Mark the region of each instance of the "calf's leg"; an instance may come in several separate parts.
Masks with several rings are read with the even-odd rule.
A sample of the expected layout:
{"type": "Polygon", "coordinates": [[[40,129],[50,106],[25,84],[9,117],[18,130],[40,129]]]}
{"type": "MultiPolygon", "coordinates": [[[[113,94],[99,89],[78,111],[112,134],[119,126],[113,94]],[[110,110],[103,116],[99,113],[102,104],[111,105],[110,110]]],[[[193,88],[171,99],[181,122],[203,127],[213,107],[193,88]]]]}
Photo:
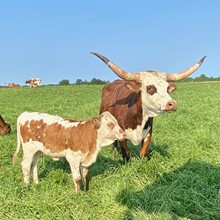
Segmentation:
{"type": "Polygon", "coordinates": [[[33,157],[36,152],[36,150],[35,150],[30,146],[29,145],[26,149],[24,146],[23,150],[24,149],[23,155],[23,159],[21,163],[23,176],[24,183],[29,183],[30,176],[30,172],[33,159],[33,157]]]}
{"type": "Polygon", "coordinates": [[[85,192],[88,188],[88,184],[87,180],[88,168],[86,167],[80,166],[81,170],[81,174],[83,178],[83,182],[84,190],[85,192]]]}
{"type": "Polygon", "coordinates": [[[37,184],[39,182],[38,177],[38,173],[37,164],[41,155],[41,152],[39,151],[35,153],[33,157],[33,161],[31,167],[31,172],[33,180],[33,182],[37,184]]]}
{"type": "Polygon", "coordinates": [[[77,159],[77,156],[72,153],[67,153],[66,158],[70,166],[73,180],[73,182],[75,186],[75,191],[78,193],[80,190],[81,175],[80,172],[80,159],[77,159]]]}

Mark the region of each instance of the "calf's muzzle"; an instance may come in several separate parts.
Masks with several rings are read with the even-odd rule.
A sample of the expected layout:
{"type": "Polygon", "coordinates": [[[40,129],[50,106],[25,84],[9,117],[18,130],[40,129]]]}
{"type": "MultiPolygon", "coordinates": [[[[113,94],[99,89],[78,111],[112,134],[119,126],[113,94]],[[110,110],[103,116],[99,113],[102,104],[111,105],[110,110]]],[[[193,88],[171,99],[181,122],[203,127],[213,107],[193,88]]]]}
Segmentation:
{"type": "Polygon", "coordinates": [[[124,130],[122,129],[121,128],[119,132],[122,134],[122,138],[119,140],[121,141],[125,139],[126,139],[127,136],[124,130]]]}

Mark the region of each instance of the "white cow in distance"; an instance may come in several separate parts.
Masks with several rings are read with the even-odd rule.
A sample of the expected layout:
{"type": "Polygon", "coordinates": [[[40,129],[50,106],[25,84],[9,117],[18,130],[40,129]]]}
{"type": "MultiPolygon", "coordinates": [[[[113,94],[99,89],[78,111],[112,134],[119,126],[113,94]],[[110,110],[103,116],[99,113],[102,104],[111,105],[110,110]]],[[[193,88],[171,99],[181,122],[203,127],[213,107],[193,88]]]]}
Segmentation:
{"type": "Polygon", "coordinates": [[[43,81],[39,78],[35,78],[31,79],[27,80],[26,79],[25,84],[29,84],[30,88],[35,87],[37,87],[41,85],[41,81],[43,81]]]}

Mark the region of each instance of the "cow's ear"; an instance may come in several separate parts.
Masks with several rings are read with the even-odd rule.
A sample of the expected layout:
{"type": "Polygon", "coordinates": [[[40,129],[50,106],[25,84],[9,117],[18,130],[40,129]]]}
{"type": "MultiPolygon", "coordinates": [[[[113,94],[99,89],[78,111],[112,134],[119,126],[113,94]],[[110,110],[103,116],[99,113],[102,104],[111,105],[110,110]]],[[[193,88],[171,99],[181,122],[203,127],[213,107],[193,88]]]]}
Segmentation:
{"type": "Polygon", "coordinates": [[[135,91],[136,92],[140,91],[142,84],[139,82],[135,81],[131,80],[133,81],[128,81],[125,83],[125,87],[131,90],[131,91],[135,91]]]}
{"type": "Polygon", "coordinates": [[[174,83],[169,83],[167,90],[168,93],[170,93],[176,90],[176,84],[174,83]]]}

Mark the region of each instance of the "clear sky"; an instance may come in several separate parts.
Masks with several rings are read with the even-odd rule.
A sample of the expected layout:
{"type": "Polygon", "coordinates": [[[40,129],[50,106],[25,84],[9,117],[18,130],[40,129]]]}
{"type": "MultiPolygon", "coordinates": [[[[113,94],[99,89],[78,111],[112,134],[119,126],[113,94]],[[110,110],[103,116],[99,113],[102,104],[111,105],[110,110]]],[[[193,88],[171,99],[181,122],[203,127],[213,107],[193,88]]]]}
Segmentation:
{"type": "Polygon", "coordinates": [[[40,0],[36,1],[24,0],[6,0],[0,2],[0,85],[5,85],[9,82],[14,82],[23,85],[26,79],[37,77],[42,78],[42,84],[58,84],[61,80],[66,79],[73,83],[78,79],[89,81],[93,78],[112,81],[118,78],[101,60],[88,52],[93,51],[101,53],[127,71],[133,72],[147,70],[158,70],[173,73],[181,71],[200,60],[203,56],[207,54],[206,62],[191,76],[195,77],[203,74],[215,77],[220,76],[220,0],[111,0],[107,1],[99,0],[40,0]]]}

